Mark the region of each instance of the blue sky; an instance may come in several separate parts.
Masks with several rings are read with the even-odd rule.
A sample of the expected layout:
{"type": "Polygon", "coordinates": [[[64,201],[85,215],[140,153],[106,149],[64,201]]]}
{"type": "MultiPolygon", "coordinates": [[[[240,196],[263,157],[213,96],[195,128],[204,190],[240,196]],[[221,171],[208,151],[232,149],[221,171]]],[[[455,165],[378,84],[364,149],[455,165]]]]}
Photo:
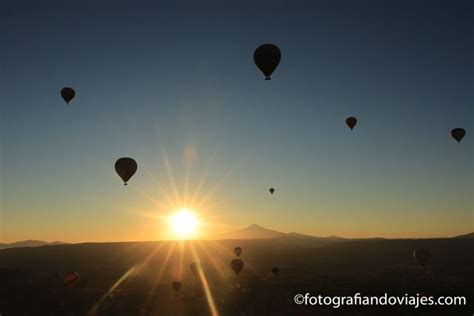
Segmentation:
{"type": "Polygon", "coordinates": [[[210,231],[225,231],[255,223],[274,229],[320,235],[404,237],[450,236],[474,230],[473,175],[474,13],[472,1],[275,1],[226,3],[209,1],[199,3],[176,2],[172,5],[141,1],[66,2],[60,1],[5,1],[0,5],[2,32],[1,120],[1,240],[36,239],[74,241],[101,240],[136,240],[165,238],[162,216],[175,210],[154,203],[173,195],[173,181],[181,202],[186,203],[186,178],[189,192],[195,192],[203,175],[207,175],[197,199],[206,199],[198,213],[213,225],[210,231]],[[251,60],[255,48],[266,42],[279,45],[283,58],[271,81],[265,81],[251,60]],[[132,156],[140,163],[138,172],[125,190],[112,169],[116,158],[132,156]],[[75,87],[77,97],[66,107],[58,92],[65,86],[75,87]],[[459,145],[448,134],[455,127],[464,127],[468,133],[459,145]],[[360,121],[352,133],[345,125],[345,117],[353,115],[360,121]],[[183,152],[189,150],[195,154],[191,165],[183,160],[183,152]],[[270,196],[267,190],[271,185],[278,191],[270,196]],[[164,165],[165,156],[172,172],[164,165]]]}

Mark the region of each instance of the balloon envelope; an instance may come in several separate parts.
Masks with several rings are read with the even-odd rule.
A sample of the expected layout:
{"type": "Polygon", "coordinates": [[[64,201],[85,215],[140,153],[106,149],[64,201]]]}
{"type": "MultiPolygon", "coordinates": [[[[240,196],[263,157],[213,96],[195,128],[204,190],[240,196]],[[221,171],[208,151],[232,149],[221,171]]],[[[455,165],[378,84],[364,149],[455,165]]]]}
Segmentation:
{"type": "Polygon", "coordinates": [[[199,272],[199,271],[201,268],[199,264],[200,263],[194,262],[190,265],[190,269],[193,274],[197,275],[199,272]]]}
{"type": "Polygon", "coordinates": [[[348,127],[352,130],[356,125],[357,123],[357,119],[354,117],[349,117],[346,119],[346,123],[348,127]]]}
{"type": "Polygon", "coordinates": [[[241,255],[242,251],[243,251],[241,247],[235,247],[234,249],[234,253],[239,257],[241,255]]]}
{"type": "Polygon", "coordinates": [[[464,137],[466,133],[464,129],[462,128],[456,128],[451,131],[451,136],[459,143],[464,137]]]}
{"type": "Polygon", "coordinates": [[[64,282],[66,285],[70,285],[74,283],[75,282],[80,279],[80,275],[76,272],[72,272],[74,273],[69,273],[65,275],[64,276],[64,282]]]}
{"type": "Polygon", "coordinates": [[[272,269],[272,273],[275,275],[279,273],[280,271],[279,267],[273,267],[272,269]]]}
{"type": "Polygon", "coordinates": [[[280,63],[281,58],[281,54],[280,50],[276,45],[272,44],[263,44],[255,50],[253,58],[256,65],[265,76],[265,80],[271,80],[270,76],[280,63]]]}
{"type": "Polygon", "coordinates": [[[69,87],[66,87],[61,90],[61,95],[64,100],[65,100],[66,104],[67,104],[74,98],[75,94],[75,90],[69,87]]]}
{"type": "Polygon", "coordinates": [[[430,258],[430,254],[429,250],[425,249],[415,249],[413,253],[414,258],[418,261],[423,265],[424,265],[428,262],[430,258]]]}
{"type": "Polygon", "coordinates": [[[180,291],[182,287],[182,283],[179,281],[173,281],[171,285],[174,290],[174,291],[178,292],[180,291]]]}
{"type": "Polygon", "coordinates": [[[275,190],[274,188],[270,188],[269,191],[272,195],[273,194],[275,190]]]}
{"type": "Polygon", "coordinates": [[[240,273],[244,266],[244,262],[240,259],[233,259],[231,262],[231,266],[234,271],[237,275],[240,273]]]}
{"type": "Polygon", "coordinates": [[[137,169],[137,163],[134,159],[126,157],[117,160],[115,164],[115,169],[117,173],[124,182],[124,185],[127,185],[127,181],[136,173],[137,169]]]}

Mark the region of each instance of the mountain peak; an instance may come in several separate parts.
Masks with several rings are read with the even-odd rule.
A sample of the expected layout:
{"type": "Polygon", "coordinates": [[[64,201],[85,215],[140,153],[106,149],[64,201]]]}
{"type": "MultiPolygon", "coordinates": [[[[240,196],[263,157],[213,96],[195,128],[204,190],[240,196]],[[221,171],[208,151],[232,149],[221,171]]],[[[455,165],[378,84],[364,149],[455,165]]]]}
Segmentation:
{"type": "Polygon", "coordinates": [[[474,238],[474,232],[467,234],[454,237],[454,238],[461,239],[470,239],[474,238]]]}
{"type": "Polygon", "coordinates": [[[265,228],[257,224],[252,224],[247,227],[239,230],[230,232],[215,236],[215,239],[262,239],[281,238],[297,240],[310,240],[314,241],[316,240],[328,242],[346,240],[343,238],[335,236],[325,237],[319,237],[308,235],[301,234],[294,232],[289,233],[285,233],[265,228]]]}
{"type": "Polygon", "coordinates": [[[278,231],[267,229],[259,225],[255,224],[251,224],[251,225],[243,229],[227,233],[221,235],[216,239],[266,239],[284,236],[287,234],[278,231]]]}
{"type": "Polygon", "coordinates": [[[263,230],[266,229],[261,226],[257,224],[252,224],[248,226],[247,229],[259,230],[263,230]]]}

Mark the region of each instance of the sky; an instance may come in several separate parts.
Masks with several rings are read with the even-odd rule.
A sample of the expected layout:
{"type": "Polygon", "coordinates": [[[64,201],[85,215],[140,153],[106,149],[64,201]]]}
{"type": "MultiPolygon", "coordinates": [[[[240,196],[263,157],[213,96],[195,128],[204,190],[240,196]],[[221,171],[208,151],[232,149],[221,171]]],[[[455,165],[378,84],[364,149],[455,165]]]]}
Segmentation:
{"type": "Polygon", "coordinates": [[[258,224],[276,230],[321,236],[411,238],[454,236],[474,231],[474,143],[472,135],[474,128],[474,4],[470,1],[372,1],[238,1],[163,2],[157,1],[6,1],[0,3],[1,64],[0,243],[29,239],[72,242],[171,239],[167,217],[180,208],[192,209],[200,219],[199,238],[258,224]],[[283,59],[268,82],[253,64],[253,51],[264,42],[279,45],[283,59]],[[119,157],[133,157],[138,163],[138,171],[126,187],[115,173],[114,164],[119,157]],[[68,85],[76,90],[76,98],[67,107],[58,92],[68,85]],[[459,144],[450,137],[450,129],[463,126],[468,134],[459,144]],[[347,116],[357,116],[358,123],[353,132],[344,124],[347,116]],[[268,192],[269,187],[277,189],[273,195],[268,192]]]}

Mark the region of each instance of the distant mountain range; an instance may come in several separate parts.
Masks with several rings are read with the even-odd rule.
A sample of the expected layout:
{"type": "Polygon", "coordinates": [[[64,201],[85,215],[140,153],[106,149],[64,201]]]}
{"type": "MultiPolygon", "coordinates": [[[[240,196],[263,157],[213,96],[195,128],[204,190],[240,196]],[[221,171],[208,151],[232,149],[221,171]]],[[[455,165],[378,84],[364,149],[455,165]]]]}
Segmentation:
{"type": "Polygon", "coordinates": [[[7,244],[5,243],[0,243],[0,249],[4,249],[18,247],[37,247],[51,245],[66,244],[63,242],[57,241],[49,243],[44,241],[34,240],[26,240],[24,241],[20,241],[12,243],[7,244]]]}
{"type": "Polygon", "coordinates": [[[470,238],[468,239],[473,238],[474,238],[474,231],[473,233],[462,235],[454,237],[454,238],[463,239],[470,238]]]}
{"type": "Polygon", "coordinates": [[[274,230],[268,229],[256,224],[253,224],[243,229],[214,236],[213,240],[214,239],[220,240],[231,239],[239,240],[252,239],[260,239],[281,238],[285,239],[290,238],[303,240],[303,239],[335,241],[342,241],[347,239],[335,236],[324,237],[320,237],[302,234],[294,232],[287,233],[279,232],[274,230]]]}
{"type": "MultiPolygon", "coordinates": [[[[288,239],[289,238],[303,240],[303,239],[314,240],[318,240],[332,242],[338,241],[357,240],[382,240],[387,238],[346,238],[335,236],[322,237],[302,234],[296,233],[297,232],[284,233],[269,229],[268,229],[256,224],[252,224],[246,228],[239,230],[218,235],[213,238],[218,240],[233,239],[237,240],[254,239],[259,239],[282,238],[288,239]]],[[[474,238],[474,231],[473,233],[452,237],[455,238],[474,238]]]]}
{"type": "Polygon", "coordinates": [[[213,239],[265,239],[281,237],[287,235],[284,233],[269,229],[264,228],[256,224],[252,224],[246,228],[239,230],[226,233],[215,236],[213,239]]]}
{"type": "MultiPolygon", "coordinates": [[[[217,235],[210,239],[215,240],[245,240],[268,239],[273,239],[288,244],[302,244],[309,243],[313,246],[316,241],[319,244],[325,244],[344,241],[380,240],[384,240],[386,238],[344,238],[336,236],[321,237],[296,233],[296,232],[285,233],[274,230],[268,229],[256,224],[253,224],[245,228],[235,231],[217,235]]],[[[35,247],[68,244],[60,241],[48,242],[36,240],[26,240],[7,244],[8,243],[0,243],[0,250],[4,249],[20,247],[35,247]]],[[[458,239],[470,239],[474,238],[474,232],[468,234],[456,236],[451,238],[458,239]]]]}

